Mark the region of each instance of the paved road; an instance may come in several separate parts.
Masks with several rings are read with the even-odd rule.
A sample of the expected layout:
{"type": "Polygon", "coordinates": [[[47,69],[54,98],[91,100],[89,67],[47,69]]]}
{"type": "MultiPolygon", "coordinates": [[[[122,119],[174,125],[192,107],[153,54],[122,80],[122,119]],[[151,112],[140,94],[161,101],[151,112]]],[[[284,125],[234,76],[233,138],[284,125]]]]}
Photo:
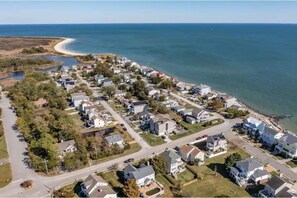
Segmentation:
{"type": "Polygon", "coordinates": [[[26,152],[27,143],[21,140],[22,135],[19,131],[15,129],[16,117],[16,116],[10,108],[11,107],[9,98],[7,98],[5,94],[1,93],[1,100],[0,105],[1,109],[2,107],[3,123],[7,145],[9,157],[9,161],[11,164],[12,171],[13,181],[19,181],[17,180],[27,179],[28,177],[37,176],[37,174],[31,169],[29,169],[25,162],[27,158],[28,157],[23,154],[26,152]]]}
{"type": "MultiPolygon", "coordinates": [[[[267,154],[245,142],[231,131],[231,127],[236,123],[241,122],[241,119],[227,120],[222,124],[209,128],[198,133],[155,147],[151,147],[145,143],[133,129],[131,130],[125,124],[126,122],[110,107],[108,103],[104,101],[100,103],[118,120],[125,125],[128,130],[135,139],[135,140],[139,142],[142,147],[140,151],[127,156],[118,158],[113,160],[72,172],[66,172],[60,175],[52,177],[42,177],[27,169],[21,162],[23,157],[22,152],[25,148],[25,144],[21,142],[19,143],[17,137],[8,137],[8,146],[16,149],[10,149],[9,154],[11,154],[13,159],[17,160],[15,164],[13,160],[13,174],[16,178],[29,177],[34,181],[34,185],[32,189],[27,191],[23,190],[19,186],[20,181],[16,179],[6,187],[0,190],[0,196],[7,197],[5,196],[22,197],[39,197],[48,196],[54,188],[58,188],[77,179],[85,178],[89,174],[104,171],[114,164],[119,163],[123,163],[124,160],[131,157],[137,160],[163,152],[167,148],[173,148],[180,145],[187,144],[195,139],[196,137],[204,135],[215,135],[224,132],[228,140],[247,150],[249,152],[256,157],[267,162],[275,168],[281,170],[285,175],[293,180],[297,180],[297,174],[295,173],[289,168],[285,166],[267,154]],[[22,171],[18,171],[19,168],[22,171]]],[[[1,106],[4,110],[4,114],[6,118],[13,118],[11,119],[4,119],[5,130],[14,131],[8,133],[13,134],[18,133],[11,128],[15,122],[15,117],[12,112],[8,109],[9,103],[8,99],[4,99],[4,102],[1,101],[1,106]]],[[[183,98],[180,98],[186,102],[191,102],[183,98]]],[[[194,102],[192,105],[197,106],[194,102]]]]}

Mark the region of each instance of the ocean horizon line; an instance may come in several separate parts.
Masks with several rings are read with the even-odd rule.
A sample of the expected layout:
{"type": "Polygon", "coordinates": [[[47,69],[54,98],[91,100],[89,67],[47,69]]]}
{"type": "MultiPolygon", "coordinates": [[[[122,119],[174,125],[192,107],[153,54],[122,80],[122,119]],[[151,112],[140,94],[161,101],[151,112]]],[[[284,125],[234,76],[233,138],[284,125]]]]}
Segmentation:
{"type": "Polygon", "coordinates": [[[111,23],[107,22],[105,23],[35,23],[29,24],[31,23],[26,24],[14,23],[0,24],[0,26],[12,26],[17,25],[15,26],[20,26],[33,25],[31,26],[40,25],[201,25],[199,24],[204,25],[297,25],[297,23],[290,23],[286,22],[282,23],[278,22],[249,22],[245,23],[231,22],[178,22],[180,23],[172,22],[137,22],[125,23],[127,22],[119,23],[111,23]]]}

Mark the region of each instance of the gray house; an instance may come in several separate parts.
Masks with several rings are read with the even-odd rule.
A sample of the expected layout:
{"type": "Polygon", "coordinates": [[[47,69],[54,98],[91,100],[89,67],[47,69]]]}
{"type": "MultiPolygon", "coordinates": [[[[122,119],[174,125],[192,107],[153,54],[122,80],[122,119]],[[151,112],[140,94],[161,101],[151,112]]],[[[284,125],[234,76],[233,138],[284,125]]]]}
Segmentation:
{"type": "Polygon", "coordinates": [[[176,123],[172,120],[160,114],[150,120],[150,130],[155,133],[155,134],[160,136],[167,135],[168,135],[173,132],[176,128],[176,123]]]}
{"type": "Polygon", "coordinates": [[[113,83],[112,79],[104,79],[102,82],[102,87],[104,87],[111,86],[113,83]]]}
{"type": "Polygon", "coordinates": [[[124,142],[121,136],[122,135],[116,134],[118,135],[114,135],[106,136],[105,138],[108,143],[110,146],[116,144],[118,144],[120,148],[123,148],[124,146],[124,142]]]}
{"type": "Polygon", "coordinates": [[[183,163],[181,159],[181,156],[174,152],[175,151],[169,150],[167,150],[160,154],[163,157],[166,164],[166,172],[174,175],[179,173],[185,170],[183,163]]]}
{"type": "Polygon", "coordinates": [[[148,109],[148,105],[146,101],[136,101],[138,102],[133,102],[128,109],[132,114],[136,114],[146,111],[148,109]]]}
{"type": "Polygon", "coordinates": [[[147,186],[155,181],[155,172],[152,166],[148,165],[149,166],[142,166],[138,168],[134,167],[134,166],[129,164],[129,165],[126,166],[124,170],[124,178],[127,179],[135,179],[135,180],[139,187],[147,186]]]}

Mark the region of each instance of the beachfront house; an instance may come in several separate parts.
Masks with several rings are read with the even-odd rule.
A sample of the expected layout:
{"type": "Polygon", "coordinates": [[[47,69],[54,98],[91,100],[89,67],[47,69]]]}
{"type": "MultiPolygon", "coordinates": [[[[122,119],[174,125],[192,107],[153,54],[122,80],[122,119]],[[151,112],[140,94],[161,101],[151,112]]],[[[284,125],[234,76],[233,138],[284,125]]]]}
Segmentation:
{"type": "Polygon", "coordinates": [[[173,132],[176,128],[176,123],[172,120],[167,117],[166,117],[163,115],[159,114],[154,117],[150,119],[150,130],[154,133],[159,136],[168,135],[173,132]]]}
{"type": "Polygon", "coordinates": [[[86,95],[84,92],[78,92],[80,93],[75,93],[71,94],[71,101],[74,107],[79,107],[82,101],[89,101],[89,97],[87,96],[86,95]]]}
{"type": "Polygon", "coordinates": [[[279,140],[277,145],[275,146],[275,150],[276,152],[281,154],[289,158],[293,158],[297,157],[297,136],[292,134],[288,134],[290,133],[283,135],[279,140]]]}
{"type": "Polygon", "coordinates": [[[176,85],[176,87],[178,90],[179,91],[182,93],[188,93],[188,92],[192,87],[192,86],[183,82],[178,82],[176,85]]]}
{"type": "Polygon", "coordinates": [[[202,96],[205,96],[211,92],[211,87],[210,87],[206,85],[201,84],[199,85],[195,87],[194,86],[193,93],[197,93],[202,96]]]}
{"type": "Polygon", "coordinates": [[[230,96],[226,94],[223,94],[219,95],[219,98],[224,105],[224,108],[229,108],[233,105],[238,104],[237,99],[234,97],[230,96]]]}
{"type": "Polygon", "coordinates": [[[206,120],[209,116],[209,113],[206,111],[202,109],[196,107],[196,108],[193,109],[192,114],[191,116],[195,118],[197,122],[202,122],[206,120]]]}
{"type": "Polygon", "coordinates": [[[154,183],[155,179],[155,172],[152,166],[150,165],[144,166],[146,165],[140,166],[142,167],[137,168],[130,164],[128,165],[127,165],[123,171],[124,177],[126,180],[129,179],[135,179],[136,182],[139,187],[144,187],[154,183]]]}
{"type": "Polygon", "coordinates": [[[265,123],[251,116],[249,117],[245,120],[243,124],[243,128],[245,128],[248,132],[249,135],[254,136],[260,136],[263,132],[265,128],[265,123]]]}
{"type": "Polygon", "coordinates": [[[294,188],[292,184],[287,182],[282,178],[278,176],[273,176],[265,185],[264,189],[260,190],[258,196],[259,197],[265,198],[276,197],[296,198],[297,196],[296,190],[294,188]]]}
{"type": "Polygon", "coordinates": [[[80,188],[79,197],[83,197],[98,198],[96,197],[105,198],[115,198],[117,197],[117,193],[109,186],[107,182],[103,180],[100,176],[96,175],[90,175],[81,183],[80,188]]]}
{"type": "Polygon", "coordinates": [[[279,132],[277,131],[272,128],[265,126],[265,128],[263,132],[260,137],[261,142],[262,140],[263,145],[270,147],[272,147],[277,144],[279,140],[284,134],[285,133],[279,132]]]}
{"type": "Polygon", "coordinates": [[[262,184],[266,182],[267,182],[270,177],[270,174],[265,170],[264,169],[264,165],[258,160],[254,158],[249,158],[236,162],[234,166],[230,168],[230,177],[236,181],[234,182],[240,186],[244,186],[251,183],[254,184],[262,184]]]}
{"type": "Polygon", "coordinates": [[[165,162],[166,166],[166,172],[169,174],[175,175],[185,170],[183,163],[181,159],[181,156],[174,152],[175,151],[169,150],[167,150],[160,154],[163,158],[165,162]]]}
{"type": "Polygon", "coordinates": [[[198,165],[200,165],[204,164],[204,156],[205,158],[204,152],[201,151],[201,150],[194,146],[190,145],[184,145],[179,148],[179,152],[181,156],[182,159],[186,162],[193,162],[198,165]]]}

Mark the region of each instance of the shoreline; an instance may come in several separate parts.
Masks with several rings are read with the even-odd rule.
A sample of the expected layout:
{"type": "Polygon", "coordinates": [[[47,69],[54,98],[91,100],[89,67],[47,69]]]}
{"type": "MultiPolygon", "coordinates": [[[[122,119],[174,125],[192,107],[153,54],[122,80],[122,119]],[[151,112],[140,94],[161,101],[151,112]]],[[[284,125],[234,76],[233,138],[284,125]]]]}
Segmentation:
{"type": "Polygon", "coordinates": [[[75,39],[71,38],[67,38],[61,37],[61,39],[65,39],[55,45],[54,48],[54,50],[60,53],[62,53],[66,55],[80,56],[85,55],[86,55],[86,54],[74,52],[71,51],[66,49],[65,46],[70,43],[75,41],[75,39]]]}
{"type": "MultiPolygon", "coordinates": [[[[237,100],[237,102],[250,112],[250,115],[255,117],[258,119],[259,119],[268,125],[269,125],[280,131],[284,132],[289,131],[284,126],[277,121],[276,117],[275,117],[271,115],[267,115],[264,113],[254,109],[241,101],[237,100]]],[[[55,50],[66,55],[70,55],[74,56],[85,55],[85,54],[76,53],[65,49],[65,45],[66,45],[76,40],[71,38],[66,38],[60,37],[64,40],[55,45],[54,50],[55,50]]],[[[167,76],[173,79],[178,79],[176,78],[164,73],[165,72],[158,71],[158,69],[144,65],[142,65],[148,68],[150,68],[156,71],[163,73],[167,76]]],[[[223,93],[221,92],[216,90],[212,90],[218,93],[223,93]]],[[[190,83],[184,82],[188,84],[192,84],[194,83],[190,83]]],[[[183,82],[185,81],[180,81],[183,82]]]]}

